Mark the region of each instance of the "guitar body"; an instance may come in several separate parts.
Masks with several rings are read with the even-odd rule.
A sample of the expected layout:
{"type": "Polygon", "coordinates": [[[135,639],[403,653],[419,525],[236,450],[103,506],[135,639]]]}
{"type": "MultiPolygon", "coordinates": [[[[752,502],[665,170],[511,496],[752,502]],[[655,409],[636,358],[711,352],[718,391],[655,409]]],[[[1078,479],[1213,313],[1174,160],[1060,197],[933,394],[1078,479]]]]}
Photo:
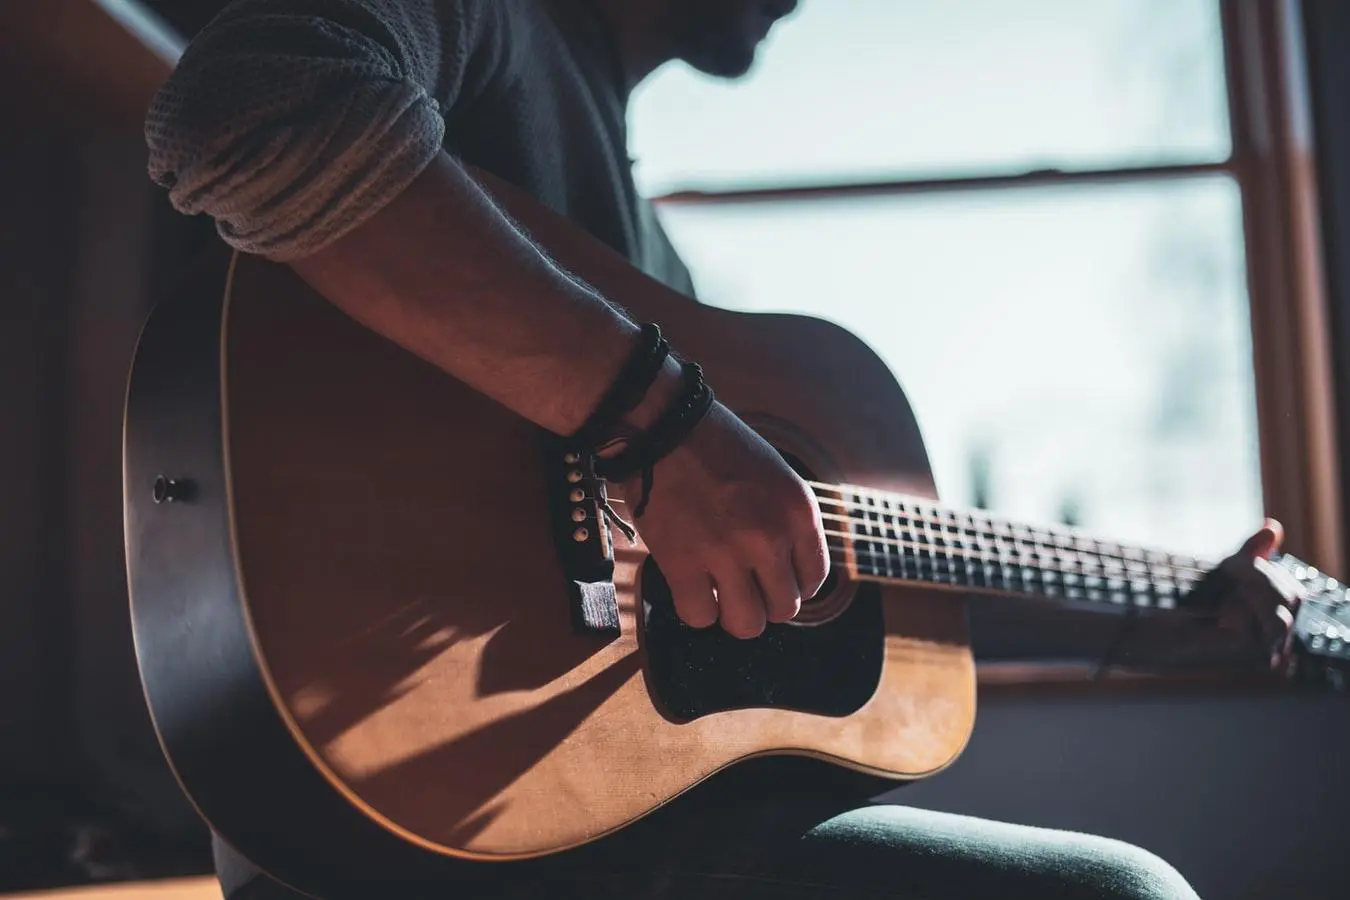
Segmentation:
{"type": "MultiPolygon", "coordinates": [[[[622,634],[610,638],[574,630],[547,497],[546,462],[535,426],[356,323],[311,290],[289,268],[222,252],[147,322],[129,384],[125,435],[125,511],[134,631],[145,692],[164,750],[185,790],[214,829],[258,865],[295,884],[316,868],[434,874],[438,866],[537,857],[584,844],[633,822],[728,766],[759,755],[800,754],[902,781],[935,773],[958,757],[974,725],[975,677],[959,593],[860,583],[841,564],[811,608],[815,624],[776,625],[751,642],[684,628],[674,619],[658,568],[640,546],[613,535],[622,634]]],[[[719,397],[814,478],[932,497],[935,491],[918,428],[894,376],[860,341],[837,327],[805,317],[739,314],[699,305],[626,270],[579,239],[568,266],[593,284],[643,286],[622,296],[634,318],[659,322],[679,352],[702,364],[719,397]]]]}

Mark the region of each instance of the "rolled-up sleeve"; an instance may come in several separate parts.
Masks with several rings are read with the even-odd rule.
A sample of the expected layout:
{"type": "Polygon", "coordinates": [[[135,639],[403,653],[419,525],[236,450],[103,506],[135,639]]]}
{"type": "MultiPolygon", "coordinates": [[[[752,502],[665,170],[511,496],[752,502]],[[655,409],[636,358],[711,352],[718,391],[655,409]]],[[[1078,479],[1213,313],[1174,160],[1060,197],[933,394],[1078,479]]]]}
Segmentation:
{"type": "Polygon", "coordinates": [[[467,24],[442,21],[457,5],[427,0],[236,0],[194,40],[152,104],[146,123],[150,178],[167,189],[172,203],[182,213],[212,215],[223,238],[237,249],[284,261],[314,253],[361,224],[411,183],[440,151],[446,127],[434,90],[446,83],[442,69],[447,62],[462,64],[469,52],[467,24]]]}

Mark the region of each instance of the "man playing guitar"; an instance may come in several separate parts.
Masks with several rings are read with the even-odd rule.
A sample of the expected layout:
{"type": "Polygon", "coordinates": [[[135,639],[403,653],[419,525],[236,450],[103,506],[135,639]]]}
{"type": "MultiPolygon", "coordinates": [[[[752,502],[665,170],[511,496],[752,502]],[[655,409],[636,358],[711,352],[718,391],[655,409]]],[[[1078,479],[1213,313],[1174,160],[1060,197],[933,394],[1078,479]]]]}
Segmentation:
{"type": "MultiPolygon", "coordinates": [[[[579,225],[647,273],[692,297],[690,276],[634,187],[626,145],[625,110],[632,89],[661,65],[679,59],[710,75],[735,79],[750,69],[760,43],[797,0],[236,0],[193,41],[146,122],[151,174],[183,213],[213,216],[225,241],[238,250],[289,264],[316,290],[352,318],[550,432],[571,436],[586,424],[643,337],[618,296],[605,296],[573,277],[504,213],[486,188],[493,177],[511,183],[579,225]]],[[[462,882],[444,885],[446,896],[785,897],[1053,897],[1194,898],[1181,874],[1143,850],[1112,841],[867,802],[882,786],[864,777],[797,769],[798,760],[775,760],[752,771],[727,773],[720,799],[681,800],[610,838],[530,866],[465,864],[462,882]]],[[[633,474],[617,486],[666,578],[682,621],[748,639],[794,616],[826,579],[831,564],[821,515],[806,484],[762,438],[715,401],[685,427],[645,480],[633,474]]],[[[1278,549],[1282,530],[1269,521],[1221,566],[1227,576],[1226,609],[1259,623],[1278,660],[1297,596],[1256,562],[1278,549]]],[[[595,436],[601,442],[643,432],[689,396],[673,355],[644,381],[632,407],[595,436]]],[[[296,896],[217,843],[219,872],[230,900],[296,896]]]]}

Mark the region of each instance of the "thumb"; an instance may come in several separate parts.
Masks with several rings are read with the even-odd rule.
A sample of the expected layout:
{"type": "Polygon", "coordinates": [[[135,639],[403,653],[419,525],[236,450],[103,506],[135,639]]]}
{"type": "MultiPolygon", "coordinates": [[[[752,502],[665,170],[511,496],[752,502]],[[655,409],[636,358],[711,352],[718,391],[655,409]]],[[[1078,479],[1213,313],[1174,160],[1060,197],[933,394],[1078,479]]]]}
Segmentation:
{"type": "Polygon", "coordinates": [[[1252,558],[1268,558],[1279,549],[1284,539],[1284,531],[1282,525],[1275,519],[1267,518],[1261,529],[1246,541],[1239,552],[1241,555],[1252,558]]]}

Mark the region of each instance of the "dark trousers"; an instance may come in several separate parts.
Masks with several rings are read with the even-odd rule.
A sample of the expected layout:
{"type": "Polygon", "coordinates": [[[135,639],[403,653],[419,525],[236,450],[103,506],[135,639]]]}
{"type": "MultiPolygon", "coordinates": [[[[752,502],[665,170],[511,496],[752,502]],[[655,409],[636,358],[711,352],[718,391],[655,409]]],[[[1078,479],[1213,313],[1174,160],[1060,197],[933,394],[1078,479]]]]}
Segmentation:
{"type": "MultiPolygon", "coordinates": [[[[989,821],[858,799],[862,781],[798,766],[802,760],[772,760],[742,778],[733,768],[713,790],[697,790],[615,835],[579,849],[524,866],[513,864],[472,866],[461,879],[425,895],[454,900],[620,900],[722,900],[726,898],[789,900],[1090,900],[1195,900],[1196,894],[1175,868],[1145,850],[1110,839],[989,821]]],[[[260,874],[217,840],[217,865],[228,900],[296,900],[300,895],[260,874]]],[[[371,900],[401,900],[406,894],[392,886],[371,900]]]]}

